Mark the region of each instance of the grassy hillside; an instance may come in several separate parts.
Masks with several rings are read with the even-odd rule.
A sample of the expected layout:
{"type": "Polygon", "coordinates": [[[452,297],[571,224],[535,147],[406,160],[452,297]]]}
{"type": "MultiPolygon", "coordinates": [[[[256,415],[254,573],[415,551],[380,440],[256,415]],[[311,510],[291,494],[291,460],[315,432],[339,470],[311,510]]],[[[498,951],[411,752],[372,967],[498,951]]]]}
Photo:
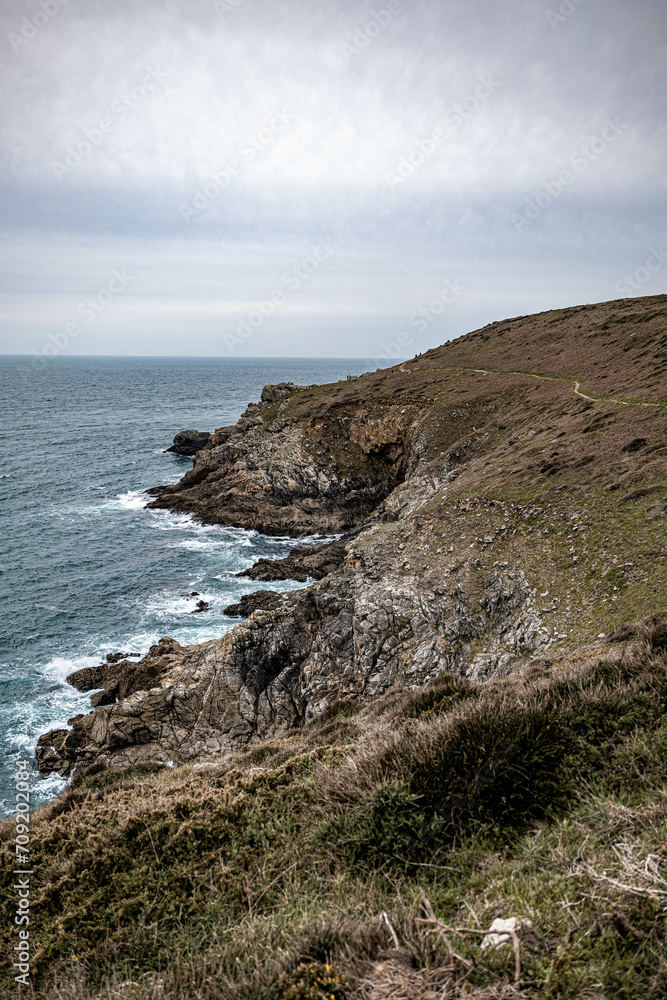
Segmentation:
{"type": "Polygon", "coordinates": [[[530,384],[530,375],[541,375],[563,381],[562,386],[550,387],[565,394],[574,380],[580,380],[582,391],[590,396],[667,404],[664,379],[667,374],[667,294],[637,299],[633,298],[552,311],[496,322],[424,353],[406,365],[365,375],[360,379],[324,387],[315,387],[294,397],[289,412],[312,410],[311,403],[335,401],[340,403],[361,399],[391,397],[406,394],[427,399],[442,395],[443,389],[455,386],[456,395],[464,400],[471,385],[478,384],[478,378],[461,385],[457,369],[489,369],[501,374],[487,378],[488,390],[495,393],[500,385],[525,388],[530,384]],[[502,375],[508,372],[521,372],[521,376],[502,375]]]}
{"type": "Polygon", "coordinates": [[[656,618],[605,642],[554,661],[536,661],[521,673],[482,685],[444,675],[422,691],[387,695],[364,706],[341,703],[297,734],[250,748],[218,767],[94,772],[35,816],[32,863],[37,875],[35,980],[38,997],[225,998],[277,1000],[335,997],[664,997],[667,983],[667,619],[656,618]],[[497,917],[521,919],[516,948],[482,949],[483,934],[497,917]]]}

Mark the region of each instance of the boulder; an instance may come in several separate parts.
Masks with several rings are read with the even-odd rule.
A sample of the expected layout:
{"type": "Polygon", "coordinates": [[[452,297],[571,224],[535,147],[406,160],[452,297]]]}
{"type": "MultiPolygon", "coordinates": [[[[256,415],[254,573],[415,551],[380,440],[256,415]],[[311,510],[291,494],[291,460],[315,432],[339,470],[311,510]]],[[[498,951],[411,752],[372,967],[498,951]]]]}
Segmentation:
{"type": "Polygon", "coordinates": [[[263,581],[294,580],[305,582],[309,579],[319,580],[339,567],[345,558],[345,545],[351,534],[341,539],[314,546],[302,546],[293,548],[286,557],[274,560],[263,558],[257,561],[252,567],[235,575],[263,581]]]}
{"type": "Polygon", "coordinates": [[[173,444],[165,451],[191,457],[199,451],[208,443],[212,436],[209,432],[201,432],[195,429],[186,429],[178,432],[173,439],[173,444]]]}
{"type": "Polygon", "coordinates": [[[196,608],[190,613],[193,614],[202,613],[210,610],[210,603],[203,600],[197,602],[196,608]]]}
{"type": "Polygon", "coordinates": [[[232,617],[241,617],[248,618],[255,610],[274,610],[282,603],[286,595],[273,591],[261,590],[243,596],[238,604],[231,605],[224,609],[224,613],[232,617]]]}
{"type": "Polygon", "coordinates": [[[69,774],[71,767],[65,744],[70,732],[62,729],[52,731],[40,737],[37,744],[35,752],[41,776],[44,777],[54,773],[64,776],[69,774]]]}

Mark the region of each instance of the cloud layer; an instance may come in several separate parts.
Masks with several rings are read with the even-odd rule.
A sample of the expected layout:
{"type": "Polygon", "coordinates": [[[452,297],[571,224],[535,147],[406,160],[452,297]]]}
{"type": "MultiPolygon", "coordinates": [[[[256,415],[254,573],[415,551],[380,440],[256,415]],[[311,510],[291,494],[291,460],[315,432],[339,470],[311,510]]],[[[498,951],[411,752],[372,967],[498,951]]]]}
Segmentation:
{"type": "MultiPolygon", "coordinates": [[[[85,300],[105,287],[114,268],[132,272],[132,280],[61,350],[76,353],[330,355],[379,356],[404,325],[411,329],[407,355],[497,317],[612,297],[665,236],[665,129],[663,107],[667,13],[662,0],[563,0],[559,3],[512,0],[380,0],[375,4],[336,0],[144,0],[47,0],[0,3],[3,217],[0,221],[0,254],[6,261],[0,351],[28,353],[54,343],[85,300]],[[448,279],[466,289],[424,328],[409,318],[436,298],[448,279]],[[324,239],[335,249],[294,288],[285,287],[284,274],[309,258],[324,239]],[[239,325],[274,294],[274,311],[239,342],[239,325]]],[[[632,293],[663,292],[666,270],[659,269],[632,293]]]]}

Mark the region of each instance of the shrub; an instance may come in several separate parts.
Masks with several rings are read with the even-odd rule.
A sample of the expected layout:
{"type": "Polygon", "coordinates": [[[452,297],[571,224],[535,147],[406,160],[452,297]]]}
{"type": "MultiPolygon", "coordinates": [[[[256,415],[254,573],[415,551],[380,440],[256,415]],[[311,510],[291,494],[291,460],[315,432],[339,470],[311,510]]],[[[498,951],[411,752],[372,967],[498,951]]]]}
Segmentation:
{"type": "Polygon", "coordinates": [[[318,833],[320,839],[333,843],[337,851],[349,864],[376,867],[388,861],[394,862],[409,859],[415,852],[415,847],[426,833],[426,820],[419,796],[414,795],[400,780],[372,791],[355,810],[350,811],[341,818],[324,825],[318,833]]]}
{"type": "Polygon", "coordinates": [[[448,712],[455,704],[480,697],[480,686],[466,679],[443,673],[438,677],[426,688],[418,691],[412,692],[401,706],[401,716],[412,718],[423,718],[448,712]]]}
{"type": "Polygon", "coordinates": [[[616,660],[600,661],[543,682],[540,689],[497,683],[486,690],[452,678],[408,697],[405,714],[410,716],[427,704],[426,718],[384,738],[350,774],[342,773],[332,795],[343,807],[342,815],[322,828],[343,859],[351,863],[374,867],[419,863],[472,833],[514,838],[537,820],[563,813],[584,782],[593,780],[635,802],[644,783],[652,784],[666,773],[661,752],[665,742],[664,716],[667,711],[667,677],[660,661],[649,664],[645,655],[628,655],[616,660]],[[454,710],[438,717],[430,714],[449,697],[454,699],[454,710]]]}
{"type": "Polygon", "coordinates": [[[319,963],[300,964],[292,973],[284,975],[280,980],[272,999],[279,1000],[344,1000],[347,983],[347,977],[332,965],[319,963]]]}

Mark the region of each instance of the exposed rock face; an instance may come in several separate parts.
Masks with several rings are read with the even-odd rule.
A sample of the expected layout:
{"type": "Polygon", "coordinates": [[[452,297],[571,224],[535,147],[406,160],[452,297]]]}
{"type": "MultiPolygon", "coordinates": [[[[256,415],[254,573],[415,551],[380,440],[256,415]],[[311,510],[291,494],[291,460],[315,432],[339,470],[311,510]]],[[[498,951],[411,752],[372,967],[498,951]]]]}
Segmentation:
{"type": "Polygon", "coordinates": [[[284,604],[289,597],[289,594],[282,594],[274,591],[260,590],[242,597],[240,602],[234,605],[231,605],[224,609],[224,613],[232,617],[241,617],[248,618],[254,611],[261,610],[272,611],[284,604]]]}
{"type": "Polygon", "coordinates": [[[127,660],[118,661],[114,658],[97,667],[82,668],[67,677],[67,682],[80,691],[97,691],[91,698],[92,707],[99,705],[113,704],[117,699],[127,697],[136,690],[143,688],[154,679],[155,675],[152,665],[146,666],[145,659],[133,664],[127,660]]]}
{"type": "Polygon", "coordinates": [[[298,385],[290,381],[272,385],[270,384],[265,385],[260,398],[262,402],[274,402],[285,398],[296,392],[309,388],[308,386],[298,385]]]}
{"type": "Polygon", "coordinates": [[[195,429],[186,429],[178,432],[173,439],[173,444],[166,451],[176,453],[185,456],[193,456],[204,447],[209,441],[212,435],[207,432],[201,432],[195,429]]]}
{"type": "MultiPolygon", "coordinates": [[[[195,455],[193,468],[179,483],[160,489],[158,498],[148,506],[190,512],[203,521],[253,529],[268,534],[336,534],[347,530],[363,521],[406,475],[411,441],[428,412],[431,400],[407,401],[358,402],[340,407],[329,407],[320,414],[290,417],[284,409],[295,393],[289,386],[266,386],[261,404],[250,404],[237,424],[216,430],[208,444],[195,455]]],[[[295,387],[303,397],[308,399],[302,387],[295,387]]]]}
{"type": "Polygon", "coordinates": [[[429,534],[438,524],[415,520],[379,525],[349,544],[347,561],[334,573],[305,590],[282,595],[252,595],[261,608],[219,640],[182,648],[175,640],[164,638],[125,679],[126,692],[117,704],[98,706],[93,713],[70,720],[74,730],[64,738],[51,733],[39,755],[41,773],[68,773],[75,766],[102,760],[116,764],[155,761],[187,762],[228,751],[304,722],[337,700],[384,693],[390,686],[419,686],[444,669],[478,679],[510,671],[512,665],[548,647],[549,637],[533,605],[531,589],[520,568],[505,565],[484,573],[453,559],[427,570],[423,556],[435,540],[429,534]],[[410,567],[395,559],[398,551],[416,562],[410,567]]]}
{"type": "Polygon", "coordinates": [[[292,579],[302,582],[309,580],[319,580],[339,567],[345,558],[346,542],[351,539],[353,533],[348,533],[341,539],[319,545],[293,548],[285,558],[273,560],[260,558],[253,566],[236,575],[256,580],[273,581],[292,579]]]}
{"type": "Polygon", "coordinates": [[[78,741],[78,736],[73,736],[69,730],[53,730],[39,738],[35,751],[40,773],[43,776],[55,773],[65,777],[69,775],[77,762],[76,752],[78,741]]]}

